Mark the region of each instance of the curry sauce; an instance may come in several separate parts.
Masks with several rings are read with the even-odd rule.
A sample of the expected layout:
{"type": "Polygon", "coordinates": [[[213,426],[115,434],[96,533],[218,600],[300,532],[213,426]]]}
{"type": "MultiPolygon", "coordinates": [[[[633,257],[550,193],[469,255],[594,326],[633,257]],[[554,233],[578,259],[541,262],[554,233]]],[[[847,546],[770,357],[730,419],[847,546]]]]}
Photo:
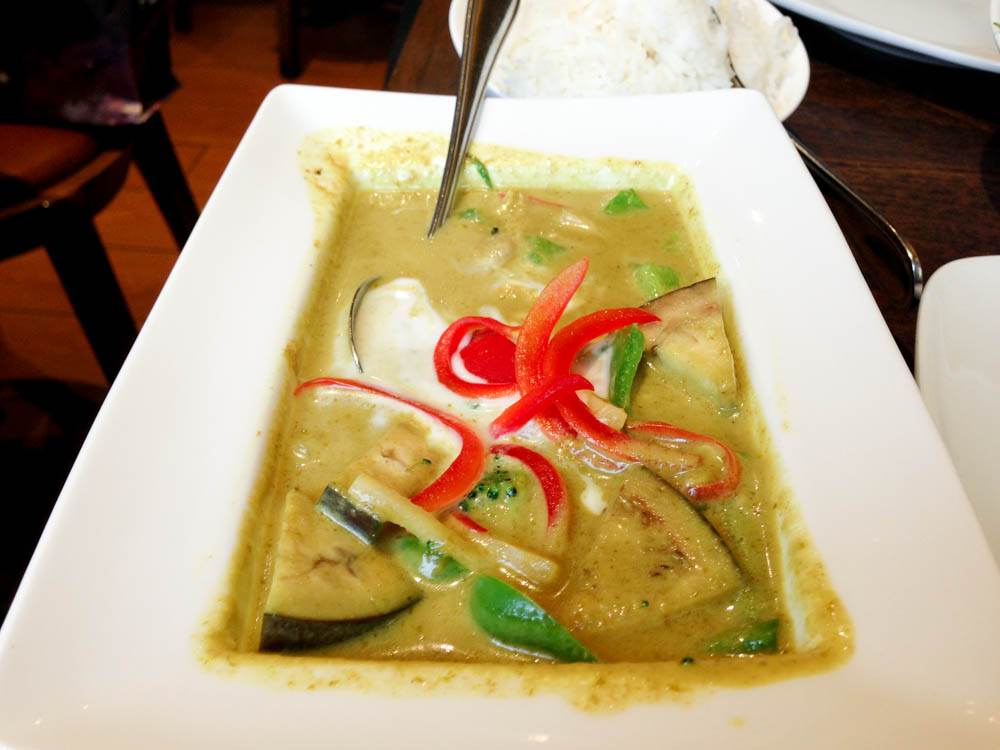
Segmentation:
{"type": "Polygon", "coordinates": [[[507,675],[514,694],[539,687],[571,692],[580,705],[600,704],[581,682],[569,689],[563,661],[593,662],[576,666],[628,686],[633,698],[649,699],[701,685],[745,684],[831,667],[851,653],[850,626],[799,524],[745,371],[737,331],[697,216],[677,190],[617,188],[609,189],[469,188],[460,193],[451,218],[432,240],[424,236],[436,194],[426,189],[352,189],[317,273],[317,283],[290,357],[290,391],[274,440],[274,461],[251,512],[249,554],[262,575],[244,589],[244,616],[228,623],[232,655],[323,685],[316,673],[361,670],[359,685],[402,670],[474,670],[461,681],[466,688],[480,675],[496,690],[498,674],[507,675]],[[553,282],[585,268],[546,342],[606,310],[644,310],[656,320],[672,319],[668,333],[649,323],[633,326],[638,343],[624,406],[610,403],[621,368],[624,327],[595,336],[573,351],[572,372],[588,379],[584,413],[626,441],[602,443],[561,423],[558,397],[521,427],[498,438],[490,427],[527,395],[524,378],[499,397],[468,396],[449,389],[440,368],[463,381],[485,384],[528,366],[523,341],[553,282]],[[417,502],[469,453],[468,441],[436,413],[459,422],[481,441],[483,454],[473,483],[413,524],[378,505],[367,507],[358,486],[417,502]],[[451,325],[471,316],[493,320],[505,334],[473,326],[443,366],[440,341],[451,325]],[[323,503],[331,498],[374,524],[363,534],[323,503]],[[523,623],[510,621],[511,603],[533,609],[523,623]],[[368,279],[377,279],[353,309],[354,291],[368,279]],[[642,443],[636,456],[612,447],[642,443]],[[528,632],[544,617],[548,635],[528,632]]]}

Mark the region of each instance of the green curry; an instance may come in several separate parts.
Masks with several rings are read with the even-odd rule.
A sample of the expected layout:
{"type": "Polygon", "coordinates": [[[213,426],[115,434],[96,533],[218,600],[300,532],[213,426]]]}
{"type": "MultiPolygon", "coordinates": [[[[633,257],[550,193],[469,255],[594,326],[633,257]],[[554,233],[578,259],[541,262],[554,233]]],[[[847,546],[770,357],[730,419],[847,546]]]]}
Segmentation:
{"type": "Polygon", "coordinates": [[[250,535],[254,571],[235,651],[272,653],[291,663],[443,662],[449,665],[522,665],[521,684],[561,662],[581,662],[597,672],[619,665],[672,665],[684,685],[746,683],[831,666],[850,652],[850,627],[800,531],[793,531],[793,515],[743,364],[726,299],[698,228],[676,191],[643,189],[563,190],[506,188],[499,184],[462,192],[451,218],[431,241],[424,237],[435,193],[410,189],[353,191],[289,359],[292,380],[250,535]],[[370,278],[378,279],[352,306],[352,292],[370,278]],[[748,659],[769,667],[749,676],[748,659]]]}

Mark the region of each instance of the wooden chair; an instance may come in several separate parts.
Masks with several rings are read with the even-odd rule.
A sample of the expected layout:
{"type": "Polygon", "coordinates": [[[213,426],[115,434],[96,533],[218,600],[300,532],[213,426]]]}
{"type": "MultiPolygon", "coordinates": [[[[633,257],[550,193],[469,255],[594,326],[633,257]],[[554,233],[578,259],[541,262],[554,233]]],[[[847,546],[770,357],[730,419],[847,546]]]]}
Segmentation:
{"type": "MultiPolygon", "coordinates": [[[[0,260],[44,246],[109,383],[114,379],[138,332],[92,219],[114,198],[124,182],[134,151],[153,147],[140,137],[119,147],[109,147],[88,133],[68,128],[28,124],[0,123],[0,260]]],[[[182,246],[198,214],[189,193],[179,203],[172,200],[173,187],[160,185],[152,192],[171,206],[165,212],[178,243],[182,246]]]]}
{"type": "Polygon", "coordinates": [[[168,0],[42,0],[30,3],[15,3],[4,19],[4,80],[0,90],[0,260],[41,246],[46,249],[108,381],[114,378],[135,337],[136,328],[93,222],[94,216],[111,201],[124,182],[130,162],[137,164],[179,247],[183,247],[199,215],[158,107],[178,85],[170,69],[168,0]]]}

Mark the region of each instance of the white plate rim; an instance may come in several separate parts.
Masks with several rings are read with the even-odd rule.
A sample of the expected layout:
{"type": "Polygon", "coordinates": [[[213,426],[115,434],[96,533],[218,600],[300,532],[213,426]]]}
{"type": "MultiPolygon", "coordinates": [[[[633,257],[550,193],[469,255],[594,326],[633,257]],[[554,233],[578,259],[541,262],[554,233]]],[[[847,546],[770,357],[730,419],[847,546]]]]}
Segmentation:
{"type": "Polygon", "coordinates": [[[991,29],[996,46],[1000,51],[1000,0],[991,0],[990,9],[990,15],[991,29]]]}
{"type": "MultiPolygon", "coordinates": [[[[1000,52],[978,38],[969,40],[974,53],[960,49],[940,40],[934,40],[932,30],[926,38],[919,38],[879,24],[866,15],[866,0],[857,0],[850,13],[834,10],[823,0],[775,0],[776,5],[852,35],[886,45],[883,50],[899,55],[911,52],[951,64],[992,72],[1000,72],[1000,52]]],[[[940,0],[943,12],[948,12],[947,0],[940,0]]],[[[984,9],[982,21],[984,26],[988,20],[984,9]]],[[[901,5],[901,12],[905,12],[905,6],[901,5]]],[[[997,39],[995,27],[993,39],[997,39]]],[[[997,0],[992,0],[994,8],[997,0]]],[[[984,33],[982,38],[988,41],[984,33]]]]}

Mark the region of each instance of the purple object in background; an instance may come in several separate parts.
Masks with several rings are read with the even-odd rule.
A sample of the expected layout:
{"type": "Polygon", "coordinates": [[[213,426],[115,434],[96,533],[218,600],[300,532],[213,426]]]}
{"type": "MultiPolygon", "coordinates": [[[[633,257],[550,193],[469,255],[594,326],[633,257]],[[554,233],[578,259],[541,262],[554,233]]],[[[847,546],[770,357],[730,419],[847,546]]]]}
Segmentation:
{"type": "Polygon", "coordinates": [[[95,125],[135,124],[145,121],[177,86],[170,67],[168,1],[162,0],[40,0],[10,4],[0,14],[0,114],[5,120],[28,120],[95,125]]]}

